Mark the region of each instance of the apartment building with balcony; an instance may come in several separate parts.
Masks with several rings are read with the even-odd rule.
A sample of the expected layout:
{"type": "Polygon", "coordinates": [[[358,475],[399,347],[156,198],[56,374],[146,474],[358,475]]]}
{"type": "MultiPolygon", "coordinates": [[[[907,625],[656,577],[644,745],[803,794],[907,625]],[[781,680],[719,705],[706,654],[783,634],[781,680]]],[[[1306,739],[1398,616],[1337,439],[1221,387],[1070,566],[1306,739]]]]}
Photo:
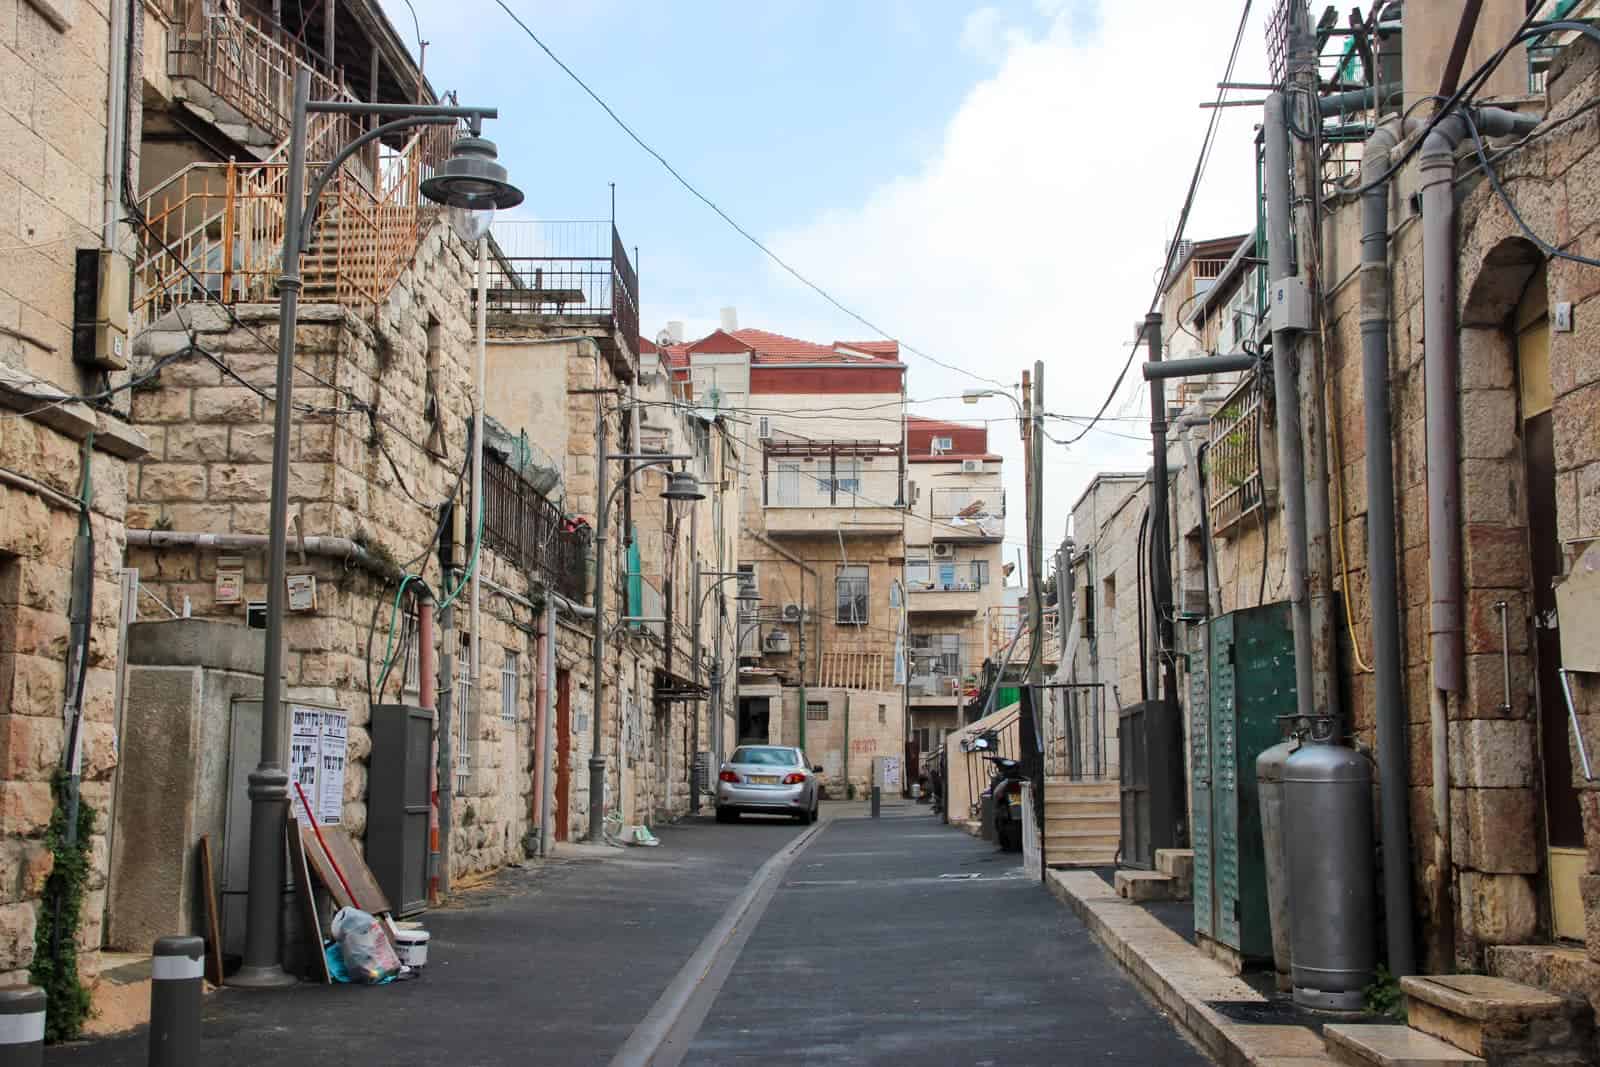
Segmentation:
{"type": "Polygon", "coordinates": [[[1002,560],[1006,505],[1001,457],[989,449],[987,427],[908,415],[905,425],[910,507],[907,517],[905,578],[909,619],[907,704],[913,740],[919,753],[936,749],[947,733],[962,724],[962,708],[981,691],[984,663],[997,658],[1000,648],[990,625],[1004,606],[1002,560]]]}
{"type": "Polygon", "coordinates": [[[738,511],[724,503],[723,524],[738,531],[738,549],[723,563],[749,573],[762,598],[758,606],[726,607],[737,621],[738,667],[723,663],[729,689],[736,681],[737,705],[727,740],[798,744],[826,771],[826,786],[837,795],[868,787],[873,756],[902,756],[905,750],[904,685],[897,677],[897,648],[904,648],[906,602],[903,575],[908,482],[903,429],[905,370],[895,341],[815,343],[757,329],[740,328],[730,308],[720,329],[694,341],[682,341],[670,326],[659,339],[670,361],[679,398],[725,419],[740,446],[738,511]]]}

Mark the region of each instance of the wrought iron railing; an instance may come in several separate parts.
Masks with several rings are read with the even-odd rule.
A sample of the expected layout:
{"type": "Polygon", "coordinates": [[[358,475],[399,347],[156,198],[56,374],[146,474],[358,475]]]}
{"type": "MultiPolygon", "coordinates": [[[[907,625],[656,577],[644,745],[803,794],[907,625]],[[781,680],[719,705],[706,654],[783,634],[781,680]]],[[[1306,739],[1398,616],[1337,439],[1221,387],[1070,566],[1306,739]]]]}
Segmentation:
{"type": "MultiPolygon", "coordinates": [[[[344,86],[318,70],[295,44],[280,42],[237,12],[207,0],[190,0],[177,6],[167,66],[172,76],[196,79],[259,128],[280,141],[288,136],[291,124],[295,73],[303,66],[310,70],[312,98],[318,100],[355,99],[344,86]]],[[[354,138],[360,130],[359,121],[349,116],[336,116],[334,121],[319,126],[320,138],[308,142],[308,158],[330,158],[336,149],[354,138]]]]}
{"type": "Polygon", "coordinates": [[[580,603],[586,599],[585,579],[590,541],[588,527],[573,527],[558,507],[541,495],[510,467],[491,452],[485,452],[483,468],[484,504],[484,547],[522,570],[532,573],[569,600],[580,603]]]}
{"type": "Polygon", "coordinates": [[[902,445],[895,442],[859,441],[769,441],[762,449],[762,506],[776,508],[903,508],[904,480],[899,460],[902,445]]]}
{"type": "Polygon", "coordinates": [[[638,277],[614,225],[607,221],[509,221],[495,223],[493,233],[499,252],[490,265],[488,284],[489,310],[560,316],[611,316],[616,330],[631,346],[637,344],[639,325],[638,277]]]}
{"type": "Polygon", "coordinates": [[[1214,532],[1221,533],[1233,527],[1244,517],[1258,511],[1264,502],[1260,446],[1263,413],[1259,378],[1251,372],[1231,394],[1211,420],[1206,469],[1210,499],[1211,523],[1214,532]]]}
{"type": "MultiPolygon", "coordinates": [[[[200,163],[188,165],[142,197],[145,224],[135,278],[134,312],[144,326],[176,307],[199,302],[243,303],[271,300],[281,272],[288,171],[287,162],[276,160],[258,164],[200,163]]],[[[349,163],[323,188],[312,242],[301,262],[306,302],[336,302],[369,317],[386,297],[414,255],[422,233],[436,218],[439,209],[423,200],[419,185],[447,155],[454,132],[450,126],[425,126],[400,148],[382,150],[375,184],[349,163]]]]}

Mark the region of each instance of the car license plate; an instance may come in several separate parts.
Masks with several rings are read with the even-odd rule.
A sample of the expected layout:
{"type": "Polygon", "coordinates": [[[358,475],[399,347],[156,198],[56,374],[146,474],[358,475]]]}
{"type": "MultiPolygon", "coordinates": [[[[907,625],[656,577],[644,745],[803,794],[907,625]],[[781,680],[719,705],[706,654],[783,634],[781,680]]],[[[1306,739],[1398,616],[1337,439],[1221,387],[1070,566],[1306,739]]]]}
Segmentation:
{"type": "Polygon", "coordinates": [[[774,775],[753,775],[749,777],[749,781],[754,784],[778,784],[778,778],[774,775]]]}

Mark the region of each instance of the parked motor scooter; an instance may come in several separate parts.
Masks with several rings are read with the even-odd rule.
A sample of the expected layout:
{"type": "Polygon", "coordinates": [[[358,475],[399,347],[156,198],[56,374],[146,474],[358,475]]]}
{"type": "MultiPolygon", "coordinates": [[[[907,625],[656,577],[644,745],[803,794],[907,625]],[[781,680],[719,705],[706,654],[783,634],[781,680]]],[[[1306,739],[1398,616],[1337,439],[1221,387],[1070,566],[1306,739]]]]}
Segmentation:
{"type": "Polygon", "coordinates": [[[1028,786],[1028,780],[1024,777],[1020,761],[993,755],[983,755],[983,759],[991,763],[995,773],[985,794],[992,798],[991,808],[995,838],[1001,850],[1014,852],[1022,850],[1022,790],[1028,786]]]}

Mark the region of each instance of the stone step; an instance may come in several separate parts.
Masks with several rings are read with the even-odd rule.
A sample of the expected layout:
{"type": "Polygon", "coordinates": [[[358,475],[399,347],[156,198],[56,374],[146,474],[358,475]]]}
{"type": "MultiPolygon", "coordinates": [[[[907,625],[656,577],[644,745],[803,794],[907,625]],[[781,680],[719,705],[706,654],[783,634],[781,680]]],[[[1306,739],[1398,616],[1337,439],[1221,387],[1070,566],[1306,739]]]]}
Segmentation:
{"type": "Polygon", "coordinates": [[[1088,813],[1081,813],[1074,809],[1064,813],[1047,811],[1045,821],[1047,829],[1054,828],[1062,830],[1075,829],[1092,829],[1104,832],[1120,832],[1120,818],[1115,815],[1088,813]]]}
{"type": "Polygon", "coordinates": [[[1156,867],[1158,871],[1171,876],[1181,882],[1192,882],[1194,853],[1192,849],[1158,849],[1155,853],[1156,867]]]}
{"type": "Polygon", "coordinates": [[[1156,871],[1120,869],[1114,873],[1113,886],[1119,896],[1135,902],[1180,899],[1177,895],[1177,880],[1169,875],[1156,871]]]}
{"type": "Polygon", "coordinates": [[[1114,800],[1087,800],[1072,798],[1046,798],[1046,815],[1051,816],[1060,814],[1105,816],[1115,819],[1120,819],[1120,804],[1114,800]]]}
{"type": "Polygon", "coordinates": [[[1047,840],[1045,849],[1046,865],[1051,868],[1098,867],[1112,866],[1116,861],[1116,848],[1101,848],[1053,844],[1047,840]]]}
{"type": "Polygon", "coordinates": [[[1589,1049],[1593,1026],[1592,1013],[1587,1004],[1502,978],[1483,975],[1406,976],[1400,986],[1407,999],[1407,1019],[1412,1028],[1441,1039],[1469,1053],[1498,1062],[1507,1058],[1536,1057],[1541,1065],[1588,1063],[1584,1050],[1589,1049]]]}
{"type": "Polygon", "coordinates": [[[1329,1024],[1323,1030],[1326,1049],[1335,1062],[1357,1067],[1469,1067],[1486,1064],[1484,1060],[1431,1036],[1401,1025],[1329,1024]]]}
{"type": "Polygon", "coordinates": [[[1068,847],[1098,847],[1115,849],[1120,843],[1119,833],[1088,830],[1057,830],[1052,828],[1047,830],[1045,837],[1047,844],[1053,841],[1068,847]]]}

